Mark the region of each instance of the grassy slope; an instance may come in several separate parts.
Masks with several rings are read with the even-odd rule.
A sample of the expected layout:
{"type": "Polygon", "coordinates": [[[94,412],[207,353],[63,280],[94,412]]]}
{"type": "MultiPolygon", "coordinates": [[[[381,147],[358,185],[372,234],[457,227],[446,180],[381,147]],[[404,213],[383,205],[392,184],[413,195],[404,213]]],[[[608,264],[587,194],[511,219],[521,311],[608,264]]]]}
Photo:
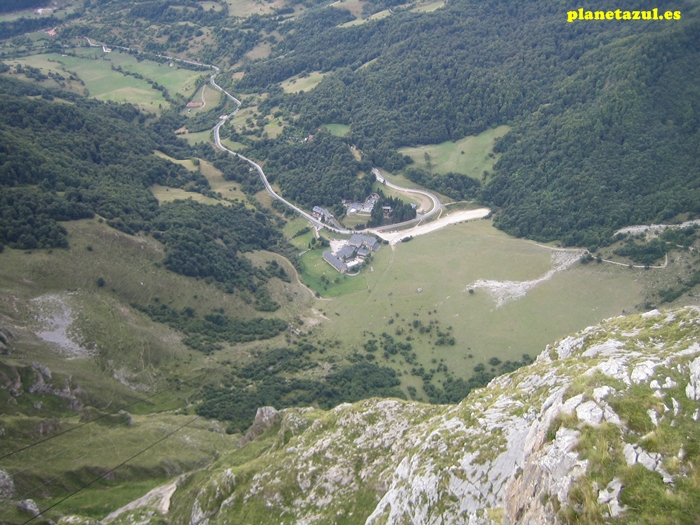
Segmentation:
{"type": "Polygon", "coordinates": [[[438,173],[456,172],[480,179],[484,171],[491,171],[498,158],[497,156],[488,157],[492,150],[495,139],[503,136],[511,129],[507,126],[500,126],[475,136],[466,137],[455,142],[449,141],[435,145],[428,145],[409,148],[399,148],[399,152],[412,158],[418,166],[426,168],[425,152],[430,154],[433,172],[438,173]]]}
{"type": "Polygon", "coordinates": [[[158,113],[161,106],[169,105],[160,92],[151,88],[147,82],[130,76],[126,76],[112,69],[112,65],[121,66],[124,70],[140,74],[166,87],[171,94],[180,93],[187,97],[194,93],[194,82],[202,73],[145,60],[139,62],[131,55],[114,52],[106,54],[96,48],[83,50],[80,57],[64,56],[57,54],[35,55],[7,62],[25,64],[42,69],[44,73],[52,71],[64,74],[63,69],[73,72],[83,81],[91,96],[100,99],[136,104],[145,110],[158,113]]]}
{"type": "MultiPolygon", "coordinates": [[[[444,359],[451,371],[460,376],[469,376],[474,365],[496,355],[502,360],[520,358],[522,353],[537,354],[548,341],[634,307],[641,300],[641,284],[636,282],[638,274],[619,267],[577,264],[531,290],[525,297],[497,308],[494,299],[482,290],[471,296],[466,290],[468,285],[477,279],[521,281],[539,278],[551,268],[550,252],[531,243],[511,238],[491,226],[490,221],[478,221],[453,226],[400,245],[393,251],[386,245],[376,253],[372,264],[374,272],[365,272],[355,280],[363,279],[362,290],[337,297],[321,305],[331,321],[322,324],[317,334],[318,339],[343,340],[344,352],[360,349],[369,336],[362,336],[365,329],[377,335],[385,331],[394,336],[396,328],[404,328],[404,334],[397,340],[404,340],[407,334],[415,338],[412,343],[421,363],[429,367],[431,359],[444,359]],[[435,338],[408,331],[408,326],[415,318],[425,323],[437,319],[442,327],[453,326],[457,346],[433,346],[435,338]],[[399,317],[389,326],[389,318],[397,313],[399,317]]],[[[401,365],[398,355],[392,366],[410,373],[410,366],[401,365]]],[[[334,287],[329,285],[328,295],[335,295],[334,287]]],[[[328,266],[327,275],[333,274],[328,266]]]]}
{"type": "Polygon", "coordinates": [[[282,82],[281,86],[286,93],[298,93],[301,91],[309,91],[318,85],[326,74],[316,71],[310,73],[307,77],[301,78],[297,76],[293,77],[282,82]]]}

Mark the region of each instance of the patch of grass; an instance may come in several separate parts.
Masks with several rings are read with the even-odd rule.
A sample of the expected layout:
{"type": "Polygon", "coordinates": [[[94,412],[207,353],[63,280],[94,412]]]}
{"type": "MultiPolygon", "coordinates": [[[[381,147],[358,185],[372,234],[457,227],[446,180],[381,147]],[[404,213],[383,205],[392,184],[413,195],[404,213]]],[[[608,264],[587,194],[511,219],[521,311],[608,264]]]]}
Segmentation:
{"type": "Polygon", "coordinates": [[[222,204],[226,206],[230,205],[231,203],[225,200],[208,197],[196,192],[189,192],[179,188],[172,188],[155,184],[155,185],[151,186],[151,191],[160,204],[177,200],[193,200],[200,203],[210,205],[222,204]]]}
{"type": "Polygon", "coordinates": [[[161,92],[153,89],[146,81],[123,75],[111,69],[109,60],[97,58],[93,60],[86,58],[68,56],[63,58],[59,53],[39,56],[31,56],[17,60],[18,62],[42,69],[44,73],[48,72],[47,62],[50,58],[54,63],[49,62],[52,71],[62,71],[61,66],[68,70],[73,71],[83,81],[91,96],[98,99],[136,104],[143,110],[158,114],[162,107],[166,107],[170,104],[164,99],[161,92]]]}
{"type": "MultiPolygon", "coordinates": [[[[401,341],[410,335],[419,361],[429,369],[431,359],[443,359],[450,372],[459,377],[470,377],[476,363],[484,363],[495,356],[502,360],[519,360],[522,354],[538,355],[551,341],[629,309],[639,302],[641,287],[624,268],[575,265],[532,288],[523,298],[509,302],[499,308],[487,291],[478,288],[472,296],[467,290],[469,284],[481,278],[502,281],[525,281],[539,278],[552,268],[551,252],[526,241],[514,239],[493,228],[490,221],[475,221],[449,227],[396,246],[394,250],[385,245],[374,255],[373,272],[363,271],[362,276],[371,292],[365,290],[336,297],[329,305],[340,314],[317,329],[319,339],[341,340],[347,354],[362,346],[368,337],[361,333],[366,330],[378,335],[385,330],[393,336],[397,328],[404,328],[401,341]],[[423,323],[439,319],[441,326],[454,328],[455,346],[435,346],[436,336],[424,335],[416,339],[416,330],[410,333],[406,324],[419,317],[423,323]],[[388,327],[389,317],[394,317],[395,323],[388,327]]],[[[397,356],[391,367],[410,372],[411,367],[402,366],[397,356]]],[[[378,364],[385,364],[383,357],[378,357],[378,364]]]]}
{"type": "Polygon", "coordinates": [[[423,3],[410,10],[413,12],[432,12],[445,6],[444,0],[437,0],[439,1],[427,2],[423,3]]]}
{"type": "Polygon", "coordinates": [[[346,136],[350,129],[350,125],[338,124],[325,124],[324,126],[332,135],[340,137],[346,136]]]}
{"type": "MultiPolygon", "coordinates": [[[[131,426],[121,425],[106,428],[99,425],[88,425],[34,448],[5,460],[3,465],[13,476],[18,492],[35,500],[41,508],[46,508],[80,486],[93,480],[98,474],[115,467],[149,444],[154,443],[190,420],[193,416],[151,414],[147,416],[133,416],[131,426]],[[44,480],[51,480],[48,484],[42,487],[44,480]]],[[[217,423],[199,420],[155,446],[146,454],[118,469],[104,480],[68,499],[47,516],[55,519],[70,512],[99,519],[162,483],[175,472],[205,466],[219,453],[237,446],[236,440],[223,434],[223,427],[217,423]]]]}
{"type": "Polygon", "coordinates": [[[282,7],[286,4],[286,0],[274,0],[271,2],[262,2],[254,0],[225,0],[229,5],[229,15],[239,17],[247,17],[256,14],[268,14],[272,13],[274,9],[282,7]]]}
{"type": "Polygon", "coordinates": [[[211,142],[211,131],[204,131],[200,132],[192,133],[186,132],[177,135],[188,141],[192,145],[199,143],[206,143],[211,142]]]}
{"type": "Polygon", "coordinates": [[[181,165],[188,170],[193,172],[198,170],[197,165],[196,167],[191,159],[187,159],[181,160],[173,158],[162,152],[157,150],[153,153],[159,157],[168,160],[173,163],[181,165]]]}
{"type": "Polygon", "coordinates": [[[339,0],[329,5],[331,6],[340,9],[348,10],[354,15],[356,19],[362,19],[362,14],[363,8],[366,3],[362,0],[339,0]]]}
{"type": "Polygon", "coordinates": [[[494,140],[504,135],[511,129],[507,126],[500,126],[475,136],[466,137],[455,142],[449,141],[437,144],[398,149],[399,153],[406,155],[412,158],[417,166],[427,169],[426,153],[429,155],[433,173],[443,173],[452,172],[464,174],[474,178],[481,179],[484,171],[491,171],[498,157],[492,154],[494,140]]]}
{"type": "Polygon", "coordinates": [[[309,91],[318,85],[326,74],[318,71],[313,71],[305,77],[295,76],[288,79],[282,82],[281,85],[285,93],[298,93],[302,91],[309,91]]]}
{"type": "Polygon", "coordinates": [[[361,274],[357,276],[352,276],[342,275],[323,259],[322,252],[328,250],[329,248],[317,249],[308,252],[301,257],[302,273],[302,279],[307,286],[324,297],[336,297],[353,292],[367,289],[367,284],[363,276],[368,272],[368,269],[363,269],[361,274]]]}
{"type": "Polygon", "coordinates": [[[268,42],[262,42],[254,47],[252,50],[248,51],[245,55],[252,60],[261,59],[267,58],[271,52],[271,44],[268,42]]]}

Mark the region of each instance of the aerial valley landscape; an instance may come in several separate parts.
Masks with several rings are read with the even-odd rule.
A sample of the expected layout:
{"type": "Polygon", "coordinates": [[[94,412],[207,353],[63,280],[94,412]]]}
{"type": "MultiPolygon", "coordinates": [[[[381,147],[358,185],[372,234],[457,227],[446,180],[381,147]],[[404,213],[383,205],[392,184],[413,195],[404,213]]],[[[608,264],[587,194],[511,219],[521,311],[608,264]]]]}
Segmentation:
{"type": "Polygon", "coordinates": [[[260,524],[695,524],[700,516],[700,94],[700,5],[692,0],[651,4],[481,0],[6,0],[0,6],[0,523],[9,525],[260,524]]]}

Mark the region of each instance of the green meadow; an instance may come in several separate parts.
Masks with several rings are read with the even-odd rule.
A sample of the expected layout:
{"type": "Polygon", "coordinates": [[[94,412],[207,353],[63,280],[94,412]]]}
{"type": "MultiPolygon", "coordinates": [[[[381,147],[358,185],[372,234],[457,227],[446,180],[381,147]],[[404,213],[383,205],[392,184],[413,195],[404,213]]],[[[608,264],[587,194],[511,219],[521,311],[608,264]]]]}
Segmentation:
{"type": "MultiPolygon", "coordinates": [[[[525,296],[498,307],[494,298],[485,290],[478,287],[473,295],[468,292],[469,285],[479,279],[506,281],[527,281],[542,278],[552,267],[551,250],[526,241],[512,238],[493,228],[490,221],[481,220],[451,226],[392,248],[385,245],[374,256],[371,272],[363,268],[357,292],[349,292],[339,286],[320,291],[323,297],[334,297],[323,305],[324,310],[334,313],[315,330],[319,340],[342,340],[344,354],[361,351],[365,341],[386,332],[400,341],[409,336],[420,363],[428,368],[432,359],[443,360],[454,374],[469,377],[474,366],[495,356],[503,360],[518,360],[523,353],[537,356],[552,340],[633,308],[641,299],[641,284],[636,282],[636,274],[612,265],[583,265],[577,262],[529,290],[525,296]],[[452,346],[435,346],[436,336],[417,333],[409,324],[418,319],[425,325],[438,320],[442,328],[452,326],[456,344],[452,346]],[[395,335],[398,328],[403,334],[395,335]]],[[[393,356],[389,364],[406,373],[411,369],[400,362],[400,356],[393,356]]],[[[309,264],[305,266],[305,283],[309,267],[320,269],[316,258],[309,257],[309,264]]],[[[326,275],[339,275],[323,260],[328,268],[326,275]]],[[[317,280],[309,285],[316,290],[317,280]]],[[[385,360],[378,355],[379,364],[385,360]]]]}
{"type": "Polygon", "coordinates": [[[399,148],[399,153],[407,155],[413,159],[416,165],[427,169],[426,153],[432,166],[432,171],[436,173],[443,173],[452,172],[464,174],[475,178],[480,179],[484,171],[490,171],[497,160],[497,156],[492,154],[493,146],[495,139],[503,136],[511,129],[507,126],[500,126],[475,136],[466,137],[455,142],[447,141],[440,144],[427,145],[415,147],[399,148]]]}
{"type": "Polygon", "coordinates": [[[332,135],[340,137],[347,135],[350,130],[350,126],[342,124],[333,123],[324,125],[324,126],[332,135]]]}
{"type": "Polygon", "coordinates": [[[145,60],[138,62],[134,56],[114,51],[108,54],[103,53],[101,48],[80,49],[81,56],[64,56],[57,54],[34,55],[15,60],[8,63],[17,62],[42,69],[44,73],[51,71],[74,74],[85,83],[85,87],[93,98],[135,104],[145,111],[157,113],[169,105],[160,91],[154,89],[144,80],[125,75],[111,68],[119,66],[126,71],[137,73],[166,87],[172,95],[179,92],[187,98],[194,93],[195,81],[203,73],[145,60]]]}
{"type": "Polygon", "coordinates": [[[304,254],[301,259],[302,273],[302,281],[315,292],[324,297],[335,297],[362,290],[367,290],[368,284],[365,274],[370,273],[370,268],[362,268],[360,275],[342,275],[323,259],[322,252],[330,249],[324,248],[322,249],[314,249],[304,254]]]}
{"type": "Polygon", "coordinates": [[[443,7],[446,3],[442,0],[431,2],[426,2],[419,5],[410,10],[413,12],[431,12],[443,7]]]}
{"type": "Polygon", "coordinates": [[[281,85],[285,93],[298,93],[302,91],[309,91],[318,85],[326,74],[326,73],[315,71],[304,77],[294,76],[282,82],[281,85]]]}

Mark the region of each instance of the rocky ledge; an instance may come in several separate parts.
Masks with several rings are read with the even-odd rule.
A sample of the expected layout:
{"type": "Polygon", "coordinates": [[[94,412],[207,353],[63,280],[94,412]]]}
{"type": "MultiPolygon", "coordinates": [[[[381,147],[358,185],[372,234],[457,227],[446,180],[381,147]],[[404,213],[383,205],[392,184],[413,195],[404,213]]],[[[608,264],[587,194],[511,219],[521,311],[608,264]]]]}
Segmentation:
{"type": "Polygon", "coordinates": [[[165,511],[168,522],[193,525],[277,523],[312,524],[470,524],[654,522],[662,515],[666,523],[692,522],[700,505],[698,466],[700,462],[700,309],[691,308],[610,319],[549,346],[532,365],[496,379],[455,406],[434,406],[391,399],[371,399],[325,411],[302,407],[278,412],[264,408],[246,445],[220,458],[208,469],[180,479],[166,506],[159,504],[159,513],[145,507],[123,511],[113,523],[147,522],[165,511]]]}

